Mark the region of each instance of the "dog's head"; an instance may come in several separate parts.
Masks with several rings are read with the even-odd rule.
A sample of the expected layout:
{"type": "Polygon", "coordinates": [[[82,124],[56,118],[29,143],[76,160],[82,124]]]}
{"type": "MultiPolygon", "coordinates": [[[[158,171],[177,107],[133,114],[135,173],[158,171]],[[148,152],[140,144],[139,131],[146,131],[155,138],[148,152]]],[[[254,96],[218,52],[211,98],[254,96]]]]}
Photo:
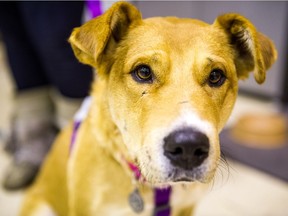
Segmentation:
{"type": "Polygon", "coordinates": [[[276,59],[276,51],[272,42],[257,30],[249,20],[237,14],[225,14],[218,17],[212,25],[196,20],[175,18],[175,17],[142,19],[139,11],[129,3],[121,2],[114,5],[103,15],[86,23],[81,27],[74,30],[70,39],[75,54],[80,61],[96,68],[98,73],[98,79],[106,80],[107,86],[107,103],[114,123],[122,134],[123,140],[130,154],[137,162],[145,179],[153,184],[165,184],[180,181],[198,181],[205,182],[212,178],[216,170],[220,155],[219,142],[219,134],[230,114],[236,98],[239,79],[247,77],[250,71],[254,71],[255,80],[259,83],[265,82],[265,72],[276,59]]]}

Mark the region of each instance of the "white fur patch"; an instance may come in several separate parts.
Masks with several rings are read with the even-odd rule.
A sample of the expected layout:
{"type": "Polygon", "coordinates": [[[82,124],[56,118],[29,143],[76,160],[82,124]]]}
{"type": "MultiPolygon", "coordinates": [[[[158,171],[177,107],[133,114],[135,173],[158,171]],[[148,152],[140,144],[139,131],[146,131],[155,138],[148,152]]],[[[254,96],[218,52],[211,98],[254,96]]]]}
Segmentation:
{"type": "Polygon", "coordinates": [[[203,133],[207,136],[209,137],[209,135],[213,132],[213,128],[211,124],[207,121],[201,119],[196,113],[191,111],[192,110],[184,109],[183,109],[180,116],[174,122],[170,130],[170,132],[172,132],[178,129],[184,128],[186,127],[193,128],[198,131],[203,133]]]}
{"type": "Polygon", "coordinates": [[[48,204],[44,203],[42,203],[37,207],[36,211],[35,211],[29,216],[57,216],[57,215],[48,204]]]}
{"type": "Polygon", "coordinates": [[[80,108],[76,113],[74,117],[74,120],[78,122],[82,122],[86,117],[87,115],[92,102],[92,100],[91,96],[89,96],[85,98],[80,108]]]}
{"type": "Polygon", "coordinates": [[[244,30],[244,32],[243,36],[241,40],[245,41],[248,49],[249,49],[250,52],[253,52],[254,47],[252,38],[249,32],[250,31],[244,30]]]}

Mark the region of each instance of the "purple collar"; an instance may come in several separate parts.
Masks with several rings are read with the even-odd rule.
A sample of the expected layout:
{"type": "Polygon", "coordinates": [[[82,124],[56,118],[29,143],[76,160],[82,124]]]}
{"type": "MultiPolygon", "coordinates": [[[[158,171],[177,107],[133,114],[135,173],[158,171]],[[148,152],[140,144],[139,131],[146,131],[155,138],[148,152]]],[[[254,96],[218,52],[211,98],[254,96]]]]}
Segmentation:
{"type": "Polygon", "coordinates": [[[170,200],[171,190],[172,190],[170,186],[169,187],[164,189],[154,188],[154,201],[155,205],[154,212],[154,216],[167,216],[171,215],[171,211],[170,200]]]}
{"type": "Polygon", "coordinates": [[[71,138],[69,149],[69,155],[71,155],[71,153],[74,147],[77,134],[79,128],[81,124],[81,121],[74,121],[72,133],[71,138]]]}

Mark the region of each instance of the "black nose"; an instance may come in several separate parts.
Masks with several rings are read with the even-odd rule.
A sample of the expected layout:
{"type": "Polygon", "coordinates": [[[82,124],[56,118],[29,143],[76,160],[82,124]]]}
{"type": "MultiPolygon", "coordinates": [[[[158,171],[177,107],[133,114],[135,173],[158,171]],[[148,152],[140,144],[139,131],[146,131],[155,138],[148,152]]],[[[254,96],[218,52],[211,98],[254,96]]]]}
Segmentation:
{"type": "Polygon", "coordinates": [[[189,170],[194,168],[198,166],[208,157],[209,151],[209,141],[208,137],[204,134],[191,128],[184,128],[184,129],[173,132],[167,136],[164,140],[164,155],[170,159],[171,163],[175,166],[183,168],[189,170]]]}

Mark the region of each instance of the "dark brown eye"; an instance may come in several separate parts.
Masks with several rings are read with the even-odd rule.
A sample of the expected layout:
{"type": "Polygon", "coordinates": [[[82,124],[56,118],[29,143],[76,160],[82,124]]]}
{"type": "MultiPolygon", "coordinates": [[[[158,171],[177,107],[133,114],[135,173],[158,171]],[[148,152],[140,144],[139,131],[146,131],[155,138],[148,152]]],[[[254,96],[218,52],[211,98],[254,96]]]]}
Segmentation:
{"type": "Polygon", "coordinates": [[[149,66],[145,65],[141,65],[139,66],[134,70],[133,70],[131,74],[134,80],[140,83],[152,83],[153,81],[153,75],[152,71],[149,66]]]}
{"type": "Polygon", "coordinates": [[[223,85],[226,79],[225,75],[224,75],[222,70],[218,69],[214,69],[210,74],[209,76],[208,83],[210,87],[218,87],[222,85],[222,83],[223,85]]]}

